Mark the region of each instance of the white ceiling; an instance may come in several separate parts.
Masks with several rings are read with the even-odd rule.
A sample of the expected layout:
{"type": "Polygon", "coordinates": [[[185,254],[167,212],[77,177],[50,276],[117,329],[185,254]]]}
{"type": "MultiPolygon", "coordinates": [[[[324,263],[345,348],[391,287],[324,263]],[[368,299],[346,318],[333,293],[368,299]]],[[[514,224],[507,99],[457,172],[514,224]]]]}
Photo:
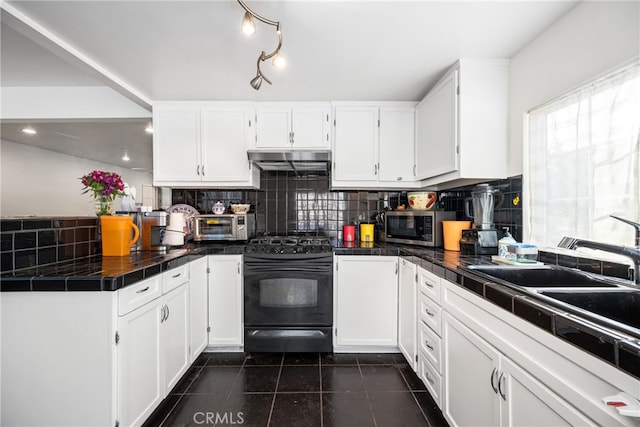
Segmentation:
{"type": "MultiPolygon", "coordinates": [[[[275,70],[267,62],[262,70],[273,83],[255,91],[249,86],[260,50],[273,51],[278,41],[273,27],[258,23],[256,35],[248,39],[239,31],[243,10],[236,1],[162,1],[150,0],[128,1],[10,1],[4,3],[50,33],[57,41],[100,70],[102,75],[77,69],[26,38],[2,25],[1,86],[92,86],[105,83],[122,91],[122,82],[140,99],[150,103],[161,100],[325,101],[339,100],[386,101],[418,101],[457,58],[509,58],[575,5],[577,1],[365,1],[361,0],[335,1],[278,0],[247,2],[257,13],[282,23],[287,69],[275,70]]],[[[58,124],[54,131],[72,134],[58,124]]],[[[2,126],[3,140],[12,134],[2,126]]],[[[107,158],[93,159],[110,163],[107,158]]]]}

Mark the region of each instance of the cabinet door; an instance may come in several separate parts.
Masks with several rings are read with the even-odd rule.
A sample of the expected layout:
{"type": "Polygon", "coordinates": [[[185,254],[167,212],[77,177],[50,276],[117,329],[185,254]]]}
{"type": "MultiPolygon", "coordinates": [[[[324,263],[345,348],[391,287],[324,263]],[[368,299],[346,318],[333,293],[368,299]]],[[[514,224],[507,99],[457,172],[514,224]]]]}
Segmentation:
{"type": "Polygon", "coordinates": [[[208,302],[207,269],[207,258],[203,257],[189,263],[190,272],[189,291],[189,312],[190,362],[192,363],[197,358],[207,345],[208,337],[207,326],[208,328],[208,302]]]}
{"type": "Polygon", "coordinates": [[[457,103],[458,71],[456,70],[449,74],[433,88],[416,108],[416,153],[417,179],[423,179],[458,170],[458,159],[457,128],[458,124],[457,103]]]}
{"type": "Polygon", "coordinates": [[[167,109],[158,107],[158,110],[154,109],[153,120],[154,125],[153,144],[153,157],[154,181],[200,181],[201,160],[200,141],[200,115],[199,108],[167,109]]]}
{"type": "Polygon", "coordinates": [[[558,426],[593,425],[594,423],[560,397],[545,386],[509,359],[503,356],[502,362],[502,372],[498,382],[498,387],[501,398],[503,418],[502,426],[558,426]]]}
{"type": "Polygon", "coordinates": [[[295,149],[320,148],[325,149],[330,149],[329,135],[330,133],[330,125],[329,121],[330,111],[330,107],[312,106],[296,106],[293,111],[292,133],[293,141],[292,147],[295,149]]]}
{"type": "Polygon", "coordinates": [[[203,182],[223,182],[232,181],[242,183],[250,182],[251,176],[250,164],[247,157],[247,152],[250,143],[251,127],[251,109],[243,107],[226,107],[214,108],[210,107],[202,109],[202,148],[203,164],[201,173],[203,182]]]}
{"type": "Polygon", "coordinates": [[[168,393],[177,383],[190,365],[189,360],[189,344],[188,315],[189,305],[188,286],[185,284],[163,296],[165,311],[164,320],[161,327],[162,357],[162,364],[164,372],[165,393],[168,393]]]}
{"type": "Polygon", "coordinates": [[[336,340],[336,345],[385,346],[397,347],[397,340],[398,257],[372,256],[342,256],[336,258],[335,304],[336,310],[335,316],[336,340]]]}
{"type": "Polygon", "coordinates": [[[378,181],[378,107],[335,107],[335,135],[334,148],[332,153],[334,160],[333,179],[337,181],[378,181]]]}
{"type": "Polygon", "coordinates": [[[443,317],[444,371],[443,375],[445,392],[443,413],[451,426],[496,426],[500,424],[500,400],[498,396],[498,380],[500,369],[500,360],[499,353],[491,346],[451,316],[445,313],[443,317]]]}
{"type": "Polygon", "coordinates": [[[242,255],[212,255],[208,257],[210,270],[209,279],[209,322],[210,330],[208,338],[209,346],[243,346],[243,292],[242,269],[242,255]]]}
{"type": "Polygon", "coordinates": [[[416,297],[417,293],[416,274],[417,266],[405,259],[400,259],[398,298],[398,346],[409,364],[415,371],[417,368],[416,358],[417,350],[416,342],[417,336],[417,304],[416,297]]]}
{"type": "Polygon", "coordinates": [[[379,180],[384,181],[401,183],[404,182],[410,182],[414,180],[415,123],[415,109],[412,107],[398,108],[380,108],[379,157],[379,180]]]}
{"type": "Polygon", "coordinates": [[[124,316],[118,318],[118,326],[119,342],[117,347],[118,405],[118,420],[122,426],[140,426],[164,397],[164,386],[162,378],[161,351],[161,322],[162,312],[161,305],[162,297],[135,310],[124,316]]]}
{"type": "Polygon", "coordinates": [[[265,106],[256,108],[256,148],[260,149],[269,148],[291,148],[292,144],[292,112],[290,106],[265,106]]]}

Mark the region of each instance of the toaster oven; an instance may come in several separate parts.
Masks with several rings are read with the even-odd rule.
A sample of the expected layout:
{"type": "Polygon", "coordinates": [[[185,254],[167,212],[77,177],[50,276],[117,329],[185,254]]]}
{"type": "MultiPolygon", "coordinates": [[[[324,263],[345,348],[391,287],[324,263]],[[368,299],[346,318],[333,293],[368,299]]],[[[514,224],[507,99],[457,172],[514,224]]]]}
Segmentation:
{"type": "Polygon", "coordinates": [[[193,217],[193,241],[220,241],[247,240],[255,236],[255,214],[250,214],[237,214],[197,215],[193,217]]]}

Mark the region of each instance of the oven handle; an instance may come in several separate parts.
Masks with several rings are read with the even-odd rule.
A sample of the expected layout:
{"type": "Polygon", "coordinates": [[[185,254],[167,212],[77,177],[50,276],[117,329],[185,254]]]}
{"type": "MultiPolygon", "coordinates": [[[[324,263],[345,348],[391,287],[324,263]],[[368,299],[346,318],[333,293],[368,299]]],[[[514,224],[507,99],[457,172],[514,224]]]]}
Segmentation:
{"type": "Polygon", "coordinates": [[[325,266],[292,266],[267,264],[257,265],[249,265],[245,264],[244,271],[245,269],[245,276],[251,273],[255,273],[274,272],[275,269],[279,272],[290,272],[313,273],[326,273],[330,274],[332,271],[331,265],[325,266]]]}

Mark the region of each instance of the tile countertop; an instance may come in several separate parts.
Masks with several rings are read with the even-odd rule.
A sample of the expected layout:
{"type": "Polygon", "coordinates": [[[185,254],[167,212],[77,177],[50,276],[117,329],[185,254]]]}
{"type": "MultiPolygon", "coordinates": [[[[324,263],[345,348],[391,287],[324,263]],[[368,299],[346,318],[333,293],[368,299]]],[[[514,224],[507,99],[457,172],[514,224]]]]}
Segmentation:
{"type": "Polygon", "coordinates": [[[1,274],[0,279],[0,291],[4,292],[27,291],[114,291],[126,286],[184,264],[196,258],[211,254],[243,254],[244,245],[222,243],[218,244],[199,245],[189,244],[179,249],[173,249],[166,252],[137,252],[121,257],[104,257],[98,255],[20,270],[13,273],[1,274]]]}
{"type": "MultiPolygon", "coordinates": [[[[598,324],[545,301],[541,301],[525,289],[496,280],[487,280],[464,267],[471,265],[492,264],[490,256],[472,256],[462,255],[458,252],[412,246],[377,243],[369,246],[333,241],[334,253],[339,255],[401,256],[429,271],[530,322],[563,340],[572,344],[615,366],[636,378],[640,378],[640,330],[633,328],[626,330],[605,324],[598,324]]],[[[212,254],[243,254],[245,245],[237,242],[222,243],[188,244],[183,248],[171,250],[165,253],[145,252],[133,253],[128,257],[111,257],[93,256],[19,271],[0,275],[0,291],[113,291],[186,263],[196,258],[212,254]]]]}

